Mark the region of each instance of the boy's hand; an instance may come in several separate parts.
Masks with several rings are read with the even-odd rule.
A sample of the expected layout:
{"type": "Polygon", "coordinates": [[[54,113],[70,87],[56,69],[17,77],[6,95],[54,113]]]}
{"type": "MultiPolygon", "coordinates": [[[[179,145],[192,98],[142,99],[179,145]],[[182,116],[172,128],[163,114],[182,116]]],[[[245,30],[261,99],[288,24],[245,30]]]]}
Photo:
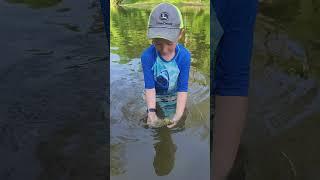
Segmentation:
{"type": "Polygon", "coordinates": [[[169,125],[167,125],[168,128],[172,128],[176,126],[178,122],[178,120],[174,121],[172,120],[173,123],[169,125]]]}
{"type": "Polygon", "coordinates": [[[172,121],[173,123],[169,125],[167,125],[168,128],[172,128],[176,126],[180,120],[181,118],[181,116],[180,116],[176,114],[175,114],[173,118],[172,117],[172,121]]]}
{"type": "Polygon", "coordinates": [[[148,115],[147,123],[148,125],[152,125],[156,123],[158,120],[158,118],[155,112],[149,112],[148,115]]]}

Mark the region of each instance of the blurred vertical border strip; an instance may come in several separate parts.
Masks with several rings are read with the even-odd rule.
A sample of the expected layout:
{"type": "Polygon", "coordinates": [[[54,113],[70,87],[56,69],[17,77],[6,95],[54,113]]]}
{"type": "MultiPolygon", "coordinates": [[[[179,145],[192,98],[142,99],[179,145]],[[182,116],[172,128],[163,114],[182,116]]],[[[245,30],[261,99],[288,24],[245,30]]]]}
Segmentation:
{"type": "Polygon", "coordinates": [[[210,116],[209,115],[210,119],[210,179],[214,178],[213,177],[213,153],[214,149],[213,144],[213,133],[214,115],[214,103],[215,105],[214,96],[214,88],[213,84],[214,78],[214,62],[215,64],[214,58],[213,37],[214,24],[212,20],[213,19],[214,3],[215,0],[210,0],[210,112],[209,110],[210,116]]]}
{"type": "Polygon", "coordinates": [[[104,21],[104,26],[107,37],[108,50],[109,48],[110,43],[109,32],[110,32],[109,28],[110,24],[109,25],[110,17],[110,1],[104,0],[100,0],[101,8],[102,13],[104,21]]]}
{"type": "Polygon", "coordinates": [[[106,34],[106,69],[107,73],[106,82],[106,100],[105,98],[106,103],[102,103],[107,107],[103,107],[105,111],[104,114],[104,118],[106,125],[107,136],[106,139],[107,153],[106,151],[107,160],[106,158],[107,164],[106,174],[107,176],[107,180],[111,178],[110,175],[110,125],[110,98],[110,1],[108,0],[100,0],[102,15],[103,15],[104,27],[106,34]]]}

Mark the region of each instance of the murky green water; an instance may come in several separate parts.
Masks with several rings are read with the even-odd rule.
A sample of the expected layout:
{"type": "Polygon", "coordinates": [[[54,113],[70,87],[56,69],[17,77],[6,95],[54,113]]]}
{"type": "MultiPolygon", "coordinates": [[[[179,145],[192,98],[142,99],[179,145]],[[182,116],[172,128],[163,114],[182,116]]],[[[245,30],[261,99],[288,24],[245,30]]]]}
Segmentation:
{"type": "Polygon", "coordinates": [[[320,1],[316,0],[272,1],[267,0],[260,3],[260,11],[257,17],[256,24],[254,53],[251,74],[250,101],[249,119],[247,128],[243,139],[249,150],[248,179],[272,179],[276,180],[285,179],[299,179],[303,180],[308,179],[312,180],[320,178],[318,171],[320,164],[320,143],[316,139],[320,134],[316,129],[320,127],[320,80],[320,50],[320,1]]]}
{"type": "Polygon", "coordinates": [[[110,124],[111,132],[111,175],[113,180],[146,179],[168,179],[172,180],[177,179],[209,179],[210,175],[210,157],[209,153],[210,149],[209,134],[210,134],[209,111],[209,84],[210,30],[209,19],[210,21],[209,9],[205,9],[197,7],[186,7],[182,8],[182,14],[184,18],[187,34],[183,37],[181,42],[191,51],[192,57],[192,66],[190,74],[189,86],[190,88],[187,109],[187,115],[183,125],[173,131],[166,128],[160,129],[147,129],[142,126],[139,120],[145,116],[145,103],[142,98],[142,94],[144,86],[143,77],[140,62],[140,55],[144,49],[150,45],[150,41],[146,37],[147,22],[151,7],[139,8],[126,8],[112,8],[110,20],[111,44],[110,51],[111,63],[111,72],[110,83],[111,93],[110,100],[111,120],[110,124]]]}
{"type": "Polygon", "coordinates": [[[107,144],[106,136],[108,132],[105,127],[106,121],[103,116],[101,105],[106,99],[106,36],[103,25],[99,0],[80,1],[66,0],[9,0],[0,2],[1,21],[0,36],[1,42],[0,87],[0,180],[28,179],[41,180],[65,179],[72,180],[104,179],[107,175],[107,144]]]}

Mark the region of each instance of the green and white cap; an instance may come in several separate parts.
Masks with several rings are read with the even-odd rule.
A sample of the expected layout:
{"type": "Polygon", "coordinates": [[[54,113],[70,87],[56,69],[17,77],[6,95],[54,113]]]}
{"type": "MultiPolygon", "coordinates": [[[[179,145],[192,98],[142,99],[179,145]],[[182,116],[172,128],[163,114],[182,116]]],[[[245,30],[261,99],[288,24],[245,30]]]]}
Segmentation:
{"type": "Polygon", "coordinates": [[[148,27],[147,37],[150,39],[155,38],[161,38],[166,39],[172,42],[177,42],[179,37],[180,30],[183,28],[183,22],[181,13],[179,9],[175,6],[171,4],[167,3],[161,3],[154,8],[150,14],[149,18],[148,27]]]}

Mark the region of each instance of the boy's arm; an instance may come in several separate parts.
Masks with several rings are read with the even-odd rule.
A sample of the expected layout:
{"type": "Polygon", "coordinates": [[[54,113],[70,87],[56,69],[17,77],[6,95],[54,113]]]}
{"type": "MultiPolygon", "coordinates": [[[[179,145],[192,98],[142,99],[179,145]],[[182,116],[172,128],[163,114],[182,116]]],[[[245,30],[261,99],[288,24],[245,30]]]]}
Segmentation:
{"type": "MultiPolygon", "coordinates": [[[[155,88],[151,89],[145,89],[145,96],[146,102],[148,109],[152,108],[156,108],[156,95],[155,88]]],[[[152,118],[150,119],[152,120],[156,118],[156,113],[154,112],[148,112],[148,119],[152,118]]]]}
{"type": "Polygon", "coordinates": [[[187,92],[178,92],[177,95],[177,101],[176,112],[172,120],[175,121],[176,121],[180,120],[184,112],[187,100],[187,92]]]}
{"type": "Polygon", "coordinates": [[[156,100],[155,96],[156,98],[155,88],[151,89],[145,89],[145,96],[146,102],[148,109],[152,108],[156,108],[156,100]]]}
{"type": "Polygon", "coordinates": [[[177,95],[177,99],[176,112],[172,119],[173,123],[167,126],[169,128],[171,128],[177,125],[178,122],[181,118],[184,112],[186,106],[187,98],[187,92],[178,92],[177,95]]]}
{"type": "Polygon", "coordinates": [[[180,68],[180,73],[178,81],[178,87],[176,112],[172,120],[174,121],[174,123],[170,125],[168,125],[169,128],[174,127],[181,118],[184,112],[186,106],[188,90],[188,86],[189,74],[191,60],[190,55],[190,53],[187,53],[185,58],[183,62],[181,63],[180,68]]]}
{"type": "Polygon", "coordinates": [[[147,54],[149,53],[143,53],[141,57],[141,63],[143,72],[145,89],[155,89],[154,76],[152,68],[154,63],[154,60],[147,54]]]}
{"type": "MultiPolygon", "coordinates": [[[[145,87],[145,99],[147,106],[148,109],[152,108],[156,108],[156,94],[154,81],[154,77],[152,69],[153,63],[152,59],[147,55],[145,54],[144,53],[141,57],[141,62],[143,71],[145,87]]],[[[148,115],[148,122],[153,121],[157,119],[156,113],[154,112],[149,112],[148,115]]]]}

